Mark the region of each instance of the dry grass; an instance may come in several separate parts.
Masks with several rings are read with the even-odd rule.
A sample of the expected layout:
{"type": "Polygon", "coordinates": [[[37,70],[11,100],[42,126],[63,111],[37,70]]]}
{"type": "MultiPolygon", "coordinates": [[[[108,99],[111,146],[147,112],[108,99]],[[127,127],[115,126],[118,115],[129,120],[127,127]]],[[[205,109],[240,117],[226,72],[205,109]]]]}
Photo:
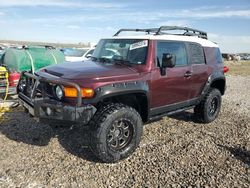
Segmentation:
{"type": "Polygon", "coordinates": [[[250,61],[226,61],[224,65],[229,67],[229,71],[228,74],[233,75],[250,76],[250,61]]]}
{"type": "Polygon", "coordinates": [[[2,107],[1,104],[0,102],[0,122],[1,124],[4,119],[4,115],[5,113],[10,111],[10,109],[6,107],[2,107]]]}

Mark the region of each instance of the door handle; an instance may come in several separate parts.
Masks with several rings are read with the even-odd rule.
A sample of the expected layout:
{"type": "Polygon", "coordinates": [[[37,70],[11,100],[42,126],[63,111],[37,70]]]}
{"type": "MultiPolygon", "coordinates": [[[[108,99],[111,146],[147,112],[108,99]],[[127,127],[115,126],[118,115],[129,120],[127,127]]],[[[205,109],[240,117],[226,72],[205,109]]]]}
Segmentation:
{"type": "Polygon", "coordinates": [[[184,74],[184,77],[191,77],[192,76],[192,72],[188,71],[184,74]]]}

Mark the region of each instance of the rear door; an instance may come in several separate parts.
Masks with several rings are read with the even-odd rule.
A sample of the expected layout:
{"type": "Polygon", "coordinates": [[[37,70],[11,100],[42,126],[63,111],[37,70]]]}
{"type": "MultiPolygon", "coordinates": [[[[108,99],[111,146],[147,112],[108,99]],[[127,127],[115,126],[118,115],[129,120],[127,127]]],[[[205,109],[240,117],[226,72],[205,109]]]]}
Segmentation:
{"type": "Polygon", "coordinates": [[[192,84],[190,88],[190,98],[195,98],[199,96],[203,89],[206,82],[208,78],[209,72],[207,64],[206,66],[204,51],[203,52],[203,48],[200,44],[196,43],[189,42],[187,43],[186,43],[188,55],[189,63],[191,67],[191,75],[190,80],[192,84]]]}

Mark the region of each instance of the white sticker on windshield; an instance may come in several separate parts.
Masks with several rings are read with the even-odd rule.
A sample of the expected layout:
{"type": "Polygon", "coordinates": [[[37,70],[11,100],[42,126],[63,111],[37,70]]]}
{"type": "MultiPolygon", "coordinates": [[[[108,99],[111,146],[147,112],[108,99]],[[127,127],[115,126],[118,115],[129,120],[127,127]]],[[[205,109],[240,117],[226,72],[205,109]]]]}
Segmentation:
{"type": "Polygon", "coordinates": [[[148,40],[145,40],[138,42],[130,45],[130,50],[132,50],[145,47],[148,46],[148,40]]]}

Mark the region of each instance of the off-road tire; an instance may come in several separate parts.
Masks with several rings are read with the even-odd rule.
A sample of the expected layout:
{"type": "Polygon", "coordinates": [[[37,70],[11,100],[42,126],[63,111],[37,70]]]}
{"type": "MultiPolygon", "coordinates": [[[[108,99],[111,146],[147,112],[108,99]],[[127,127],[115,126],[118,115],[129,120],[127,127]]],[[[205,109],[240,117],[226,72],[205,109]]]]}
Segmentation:
{"type": "Polygon", "coordinates": [[[104,162],[113,163],[128,157],[129,155],[133,153],[138,146],[140,142],[141,137],[143,128],[142,120],[138,112],[134,109],[130,107],[123,104],[117,103],[109,104],[102,107],[98,110],[92,119],[89,124],[91,135],[90,147],[97,158],[104,162]],[[130,139],[124,147],[119,150],[114,150],[110,145],[108,141],[108,136],[112,127],[114,127],[114,124],[120,120],[124,120],[128,121],[131,128],[132,134],[130,139]]]}
{"type": "Polygon", "coordinates": [[[221,94],[219,90],[215,88],[211,88],[202,100],[194,109],[194,113],[196,118],[197,118],[198,122],[205,123],[209,123],[215,120],[218,116],[220,111],[221,105],[221,94]],[[209,113],[211,112],[211,104],[215,99],[215,108],[213,113],[209,113]]]}

